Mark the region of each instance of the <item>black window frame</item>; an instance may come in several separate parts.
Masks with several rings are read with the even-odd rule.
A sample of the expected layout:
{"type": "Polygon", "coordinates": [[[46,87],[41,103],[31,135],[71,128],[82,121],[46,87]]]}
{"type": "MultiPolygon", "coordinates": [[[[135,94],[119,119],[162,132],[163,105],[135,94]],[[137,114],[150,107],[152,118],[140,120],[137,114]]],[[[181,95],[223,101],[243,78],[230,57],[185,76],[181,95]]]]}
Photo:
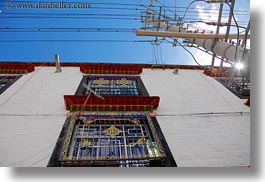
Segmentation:
{"type": "MultiPolygon", "coordinates": [[[[68,160],[60,160],[63,158],[62,153],[67,151],[64,151],[65,145],[69,142],[71,135],[74,133],[69,133],[69,131],[73,130],[74,126],[73,122],[80,122],[78,121],[73,121],[73,114],[66,119],[66,120],[55,147],[48,164],[47,167],[121,167],[121,165],[117,163],[117,160],[98,160],[97,162],[93,162],[96,160],[86,160],[80,161],[72,160],[74,161],[68,160]]],[[[151,158],[147,161],[142,161],[148,163],[148,167],[177,167],[177,165],[167,143],[159,125],[155,117],[148,114],[151,124],[152,125],[148,124],[148,128],[151,130],[152,127],[152,137],[159,139],[159,144],[163,151],[164,157],[155,157],[151,158]]],[[[93,115],[99,119],[105,119],[108,112],[103,112],[99,115],[94,115],[94,112],[90,112],[88,115],[93,115]]],[[[119,112],[115,114],[123,117],[121,118],[126,118],[129,114],[128,112],[124,113],[119,112]]],[[[133,112],[134,116],[141,114],[146,114],[146,112],[138,113],[140,112],[133,112]]],[[[137,163],[137,159],[131,161],[131,163],[137,163]]],[[[128,167],[137,167],[135,166],[125,166],[128,167]]],[[[133,119],[133,116],[128,116],[132,119],[133,119]]],[[[142,158],[138,160],[143,160],[142,158]]]]}
{"type": "Polygon", "coordinates": [[[20,78],[23,76],[21,75],[0,75],[0,79],[2,79],[2,77],[15,77],[10,81],[6,84],[6,85],[1,88],[0,89],[0,95],[3,93],[13,84],[20,78]]]}

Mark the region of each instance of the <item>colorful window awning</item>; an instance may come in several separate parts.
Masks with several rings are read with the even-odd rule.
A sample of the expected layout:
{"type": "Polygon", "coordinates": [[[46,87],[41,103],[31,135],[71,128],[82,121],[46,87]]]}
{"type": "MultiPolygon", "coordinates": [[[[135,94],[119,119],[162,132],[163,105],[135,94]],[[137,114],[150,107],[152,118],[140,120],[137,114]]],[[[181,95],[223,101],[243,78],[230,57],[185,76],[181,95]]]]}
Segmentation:
{"type": "Polygon", "coordinates": [[[87,97],[87,96],[65,95],[64,97],[66,109],[70,111],[70,112],[83,110],[81,111],[107,111],[112,112],[117,111],[115,112],[123,111],[121,112],[134,111],[148,111],[153,112],[154,109],[158,107],[160,99],[160,97],[156,96],[104,96],[104,100],[100,99],[99,98],[95,96],[91,96],[88,100],[87,104],[84,107],[83,105],[87,97]]]}

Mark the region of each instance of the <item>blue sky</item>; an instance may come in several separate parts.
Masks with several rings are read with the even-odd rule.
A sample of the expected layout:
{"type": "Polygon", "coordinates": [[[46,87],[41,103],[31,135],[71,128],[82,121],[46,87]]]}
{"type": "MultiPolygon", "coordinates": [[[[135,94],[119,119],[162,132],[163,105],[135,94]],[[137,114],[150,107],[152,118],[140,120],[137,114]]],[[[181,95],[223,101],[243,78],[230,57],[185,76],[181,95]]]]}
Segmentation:
{"type": "MultiPolygon", "coordinates": [[[[134,32],[43,32],[3,32],[7,29],[1,29],[0,34],[0,61],[11,61],[50,62],[54,62],[54,54],[59,54],[61,62],[104,62],[127,63],[151,63],[158,59],[168,64],[196,64],[188,53],[181,47],[174,47],[170,44],[166,43],[162,43],[158,46],[154,46],[149,42],[131,42],[127,43],[107,42],[79,42],[81,41],[49,42],[45,41],[41,42],[2,42],[13,40],[128,40],[132,41],[147,40],[155,40],[151,37],[137,37],[134,32]]],[[[113,28],[117,29],[121,28],[140,29],[143,25],[140,20],[132,20],[127,18],[140,18],[141,11],[136,9],[144,9],[143,7],[130,5],[129,4],[141,4],[149,5],[150,0],[106,0],[100,1],[92,0],[88,1],[82,0],[73,2],[88,2],[92,8],[86,9],[71,10],[53,9],[18,9],[14,8],[10,9],[6,9],[6,1],[0,0],[0,28],[63,28],[86,28],[113,28]],[[95,14],[123,14],[118,17],[126,19],[95,19],[98,15],[95,14]],[[58,14],[68,14],[68,17],[61,15],[63,18],[53,18],[58,14]],[[93,14],[82,16],[84,18],[78,18],[77,14],[93,14]],[[74,14],[75,18],[69,18],[70,14],[74,14]],[[19,18],[6,18],[14,15],[19,18]],[[29,16],[32,18],[22,18],[20,16],[29,16]],[[37,16],[44,16],[47,18],[40,18],[37,16]],[[98,3],[111,3],[109,4],[96,4],[98,3]],[[129,5],[117,5],[119,4],[127,4],[129,5]],[[48,13],[51,15],[44,15],[48,13]]],[[[191,7],[187,14],[187,20],[203,18],[213,19],[215,15],[206,13],[210,11],[218,11],[219,5],[202,2],[196,2],[191,7]],[[199,8],[204,12],[199,15],[198,10],[192,8],[199,8]]],[[[246,26],[249,19],[250,0],[236,0],[235,10],[235,15],[237,20],[242,26],[246,26]]],[[[205,53],[192,48],[188,48],[195,56],[198,62],[202,64],[210,64],[212,58],[205,53]]],[[[176,0],[176,7],[177,16],[182,16],[185,9],[180,7],[187,7],[191,0],[176,0]]],[[[175,6],[175,0],[166,1],[166,6],[175,6]]],[[[20,2],[17,0],[9,0],[15,4],[20,2]]],[[[216,28],[207,26],[199,25],[209,29],[216,28]]],[[[167,11],[167,14],[173,16],[172,12],[167,11]]],[[[31,0],[30,3],[36,3],[37,1],[31,0]]],[[[158,1],[163,5],[164,0],[158,1]]],[[[66,2],[72,2],[74,0],[63,1],[66,2]]],[[[46,0],[42,1],[43,2],[51,2],[46,0]]],[[[229,8],[225,6],[225,11],[229,8]]],[[[231,30],[235,33],[235,28],[231,30]]],[[[57,0],[52,2],[61,2],[57,0]]],[[[26,2],[20,0],[22,3],[26,2]]],[[[106,17],[105,15],[100,17],[106,17]]]]}

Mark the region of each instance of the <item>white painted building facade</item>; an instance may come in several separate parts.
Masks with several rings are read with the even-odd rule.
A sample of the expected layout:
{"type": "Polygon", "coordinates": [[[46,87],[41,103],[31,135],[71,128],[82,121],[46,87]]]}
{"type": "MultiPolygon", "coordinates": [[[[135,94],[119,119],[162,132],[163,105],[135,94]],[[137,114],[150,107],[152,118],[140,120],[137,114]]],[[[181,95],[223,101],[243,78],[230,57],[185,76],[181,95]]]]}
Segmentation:
{"type": "MultiPolygon", "coordinates": [[[[245,100],[240,99],[213,78],[205,75],[202,70],[179,70],[178,74],[174,74],[172,69],[160,70],[162,69],[144,69],[140,76],[147,90],[151,96],[155,95],[160,97],[160,102],[157,112],[157,119],[173,156],[176,162],[179,167],[213,167],[236,166],[250,166],[250,108],[244,104],[245,100]]],[[[66,118],[66,113],[63,95],[74,94],[82,78],[82,74],[78,67],[62,67],[62,73],[55,73],[55,67],[36,67],[34,72],[24,75],[4,92],[0,97],[0,166],[25,167],[46,167],[66,118]]]]}

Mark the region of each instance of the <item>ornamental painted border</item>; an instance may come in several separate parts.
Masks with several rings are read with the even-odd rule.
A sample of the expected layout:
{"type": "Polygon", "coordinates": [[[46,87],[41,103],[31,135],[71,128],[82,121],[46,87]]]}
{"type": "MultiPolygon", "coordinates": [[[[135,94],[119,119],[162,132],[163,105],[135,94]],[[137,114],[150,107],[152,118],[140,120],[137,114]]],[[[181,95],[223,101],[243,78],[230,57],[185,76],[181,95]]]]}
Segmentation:
{"type": "Polygon", "coordinates": [[[80,71],[85,74],[114,74],[131,75],[138,75],[142,73],[142,67],[140,66],[122,65],[106,65],[93,64],[89,65],[80,65],[80,71]]]}

